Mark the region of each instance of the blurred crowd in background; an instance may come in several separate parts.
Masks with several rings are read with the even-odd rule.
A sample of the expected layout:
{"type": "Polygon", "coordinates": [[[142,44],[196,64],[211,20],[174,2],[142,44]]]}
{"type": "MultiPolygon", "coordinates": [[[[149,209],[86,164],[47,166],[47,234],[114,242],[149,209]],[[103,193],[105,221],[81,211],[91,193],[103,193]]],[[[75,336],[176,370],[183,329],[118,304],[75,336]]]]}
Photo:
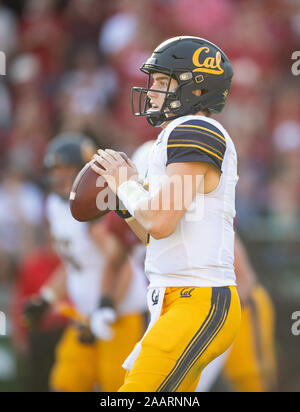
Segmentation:
{"type": "MultiPolygon", "coordinates": [[[[6,74],[0,76],[0,309],[8,314],[8,331],[13,337],[13,349],[20,354],[26,352],[26,336],[17,320],[21,310],[17,302],[11,309],[11,302],[18,293],[28,295],[34,291],[56,264],[56,257],[49,246],[44,221],[44,201],[48,186],[43,171],[43,156],[47,143],[60,132],[75,131],[89,135],[103,148],[112,147],[131,155],[138,145],[157,136],[159,129],[150,127],[144,118],[137,118],[132,115],[130,101],[130,87],[145,85],[146,76],[138,69],[159,43],[170,37],[181,35],[193,35],[206,38],[221,47],[230,58],[234,71],[232,88],[224,111],[216,117],[228,130],[236,145],[240,178],[237,189],[237,227],[245,239],[289,241],[293,243],[292,256],[300,269],[299,250],[300,214],[300,77],[292,74],[292,52],[300,49],[300,2],[296,0],[100,0],[13,0],[0,2],[0,50],[6,55],[6,74]],[[31,285],[19,281],[27,274],[38,277],[31,285]]],[[[271,250],[265,247],[264,259],[277,262],[288,255],[280,249],[271,250]]],[[[0,370],[5,363],[5,357],[0,355],[0,370]]]]}

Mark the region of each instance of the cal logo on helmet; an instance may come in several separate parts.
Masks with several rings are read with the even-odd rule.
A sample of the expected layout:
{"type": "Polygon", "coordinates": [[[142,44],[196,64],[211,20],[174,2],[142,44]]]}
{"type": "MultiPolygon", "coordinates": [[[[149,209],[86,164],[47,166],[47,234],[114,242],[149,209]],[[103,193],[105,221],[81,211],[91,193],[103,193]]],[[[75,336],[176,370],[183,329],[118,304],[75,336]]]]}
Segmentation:
{"type": "Polygon", "coordinates": [[[204,46],[199,48],[194,52],[192,59],[193,63],[197,68],[192,71],[195,72],[202,72],[219,75],[223,73],[224,73],[224,71],[221,67],[220,65],[221,61],[221,55],[219,51],[216,52],[215,57],[210,56],[205,58],[205,53],[209,53],[210,51],[209,47],[204,46]]]}

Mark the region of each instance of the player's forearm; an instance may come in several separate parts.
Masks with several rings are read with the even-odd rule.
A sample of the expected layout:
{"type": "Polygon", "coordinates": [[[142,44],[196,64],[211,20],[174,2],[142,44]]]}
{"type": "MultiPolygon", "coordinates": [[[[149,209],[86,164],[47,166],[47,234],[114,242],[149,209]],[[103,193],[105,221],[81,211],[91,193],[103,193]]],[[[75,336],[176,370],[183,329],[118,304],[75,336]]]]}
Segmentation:
{"type": "Polygon", "coordinates": [[[116,305],[120,303],[124,298],[126,295],[132,279],[132,267],[128,258],[120,270],[118,278],[118,281],[115,286],[113,295],[113,299],[116,305]]]}
{"type": "Polygon", "coordinates": [[[59,301],[63,299],[67,295],[66,278],[66,271],[63,265],[60,265],[55,271],[51,277],[47,282],[42,288],[41,290],[46,294],[48,290],[53,296],[54,301],[59,301]]]}
{"type": "Polygon", "coordinates": [[[144,199],[140,202],[134,210],[134,216],[125,220],[127,223],[140,240],[145,244],[147,244],[148,234],[157,239],[165,238],[171,235],[176,228],[178,221],[177,213],[170,210],[164,210],[161,199],[161,195],[159,194],[155,197],[144,199]]]}
{"type": "MultiPolygon", "coordinates": [[[[153,210],[149,209],[137,208],[134,215],[137,221],[143,229],[153,237],[153,238],[158,239],[166,238],[172,234],[176,228],[176,218],[170,211],[162,210],[153,210]]],[[[151,200],[148,202],[151,203],[151,200]]]]}
{"type": "Polygon", "coordinates": [[[147,244],[148,233],[146,229],[139,223],[135,217],[131,217],[131,218],[126,219],[126,222],[130,228],[140,240],[143,244],[147,244]]]}
{"type": "Polygon", "coordinates": [[[117,261],[107,261],[102,271],[101,294],[103,296],[109,297],[113,300],[115,300],[114,296],[115,294],[117,284],[118,285],[120,274],[120,270],[122,266],[122,262],[117,261]]]}
{"type": "MultiPolygon", "coordinates": [[[[114,306],[120,301],[119,296],[125,294],[128,286],[124,282],[123,268],[128,260],[128,255],[129,251],[125,245],[115,236],[111,233],[106,233],[106,237],[105,248],[100,249],[103,254],[104,261],[104,265],[101,271],[101,302],[103,297],[111,301],[114,306]],[[124,293],[121,291],[125,290],[124,293]]],[[[96,240],[95,235],[94,238],[96,240]]]]}
{"type": "Polygon", "coordinates": [[[104,304],[104,302],[109,302],[114,309],[122,301],[127,293],[132,277],[132,268],[129,259],[123,260],[121,265],[119,264],[115,265],[115,264],[111,262],[107,262],[104,268],[102,273],[103,277],[101,285],[101,291],[100,306],[104,304]]]}
{"type": "Polygon", "coordinates": [[[170,236],[175,230],[179,222],[186,210],[183,207],[179,208],[174,206],[179,205],[178,198],[178,194],[175,193],[174,189],[169,181],[166,182],[157,193],[152,196],[137,182],[133,181],[126,181],[118,189],[118,195],[123,204],[144,230],[145,232],[150,234],[154,239],[161,239],[170,236]],[[165,204],[167,200],[169,204],[165,204]],[[170,195],[165,196],[166,193],[170,195]]]}

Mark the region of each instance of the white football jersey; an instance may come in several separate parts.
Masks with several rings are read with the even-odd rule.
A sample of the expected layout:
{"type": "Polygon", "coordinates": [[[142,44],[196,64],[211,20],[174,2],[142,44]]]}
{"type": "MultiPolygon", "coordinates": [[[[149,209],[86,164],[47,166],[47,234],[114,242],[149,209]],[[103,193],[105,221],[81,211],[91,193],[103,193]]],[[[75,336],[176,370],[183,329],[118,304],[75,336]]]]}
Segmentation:
{"type": "MultiPolygon", "coordinates": [[[[50,194],[47,199],[46,208],[46,214],[49,222],[51,234],[55,241],[56,249],[65,266],[67,274],[67,288],[70,299],[76,308],[82,313],[89,316],[98,306],[101,295],[101,276],[104,260],[98,247],[94,242],[89,233],[89,224],[76,221],[72,216],[69,207],[69,202],[64,200],[56,194],[50,194]]],[[[133,277],[126,295],[117,308],[120,314],[145,310],[146,294],[146,285],[145,276],[141,267],[132,258],[133,277]]]]}
{"type": "Polygon", "coordinates": [[[237,157],[235,147],[229,135],[218,121],[202,116],[185,116],[174,120],[160,133],[151,151],[149,160],[148,169],[144,183],[148,183],[151,197],[158,192],[166,176],[166,168],[169,163],[180,162],[205,161],[214,164],[221,172],[220,181],[217,188],[208,194],[198,193],[173,234],[166,238],[156,240],[151,237],[147,250],[145,264],[145,270],[152,287],[169,286],[222,286],[235,285],[234,258],[234,234],[233,221],[235,214],[235,187],[238,179],[237,170],[237,157]]]}

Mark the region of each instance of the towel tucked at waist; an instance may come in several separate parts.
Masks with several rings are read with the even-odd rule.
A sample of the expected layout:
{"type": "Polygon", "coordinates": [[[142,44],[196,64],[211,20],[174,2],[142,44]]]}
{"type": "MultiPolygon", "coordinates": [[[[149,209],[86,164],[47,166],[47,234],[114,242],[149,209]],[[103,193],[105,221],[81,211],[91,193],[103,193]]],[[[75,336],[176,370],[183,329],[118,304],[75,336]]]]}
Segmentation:
{"type": "Polygon", "coordinates": [[[164,299],[165,287],[158,288],[149,288],[147,294],[147,303],[149,311],[151,316],[149,324],[147,329],[142,338],[135,346],[133,350],[123,363],[122,367],[127,370],[131,370],[132,367],[141,350],[141,342],[152,327],[159,318],[160,317],[163,301],[164,299]]]}

